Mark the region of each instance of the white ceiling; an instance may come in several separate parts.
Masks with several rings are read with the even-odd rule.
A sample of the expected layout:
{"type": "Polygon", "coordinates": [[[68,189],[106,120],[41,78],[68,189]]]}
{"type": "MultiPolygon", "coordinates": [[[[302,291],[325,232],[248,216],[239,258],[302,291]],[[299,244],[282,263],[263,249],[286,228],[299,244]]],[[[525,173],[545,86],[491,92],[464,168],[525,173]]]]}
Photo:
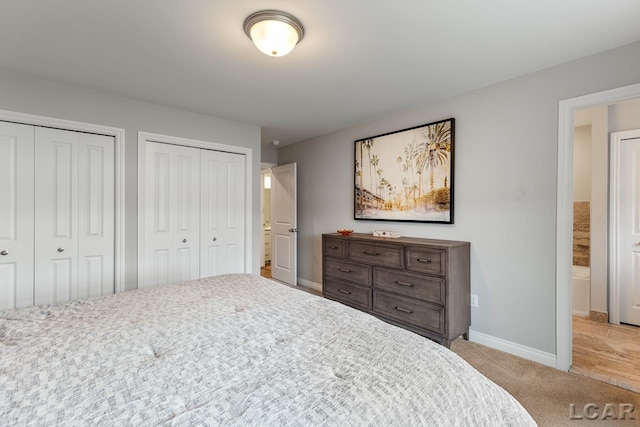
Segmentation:
{"type": "Polygon", "coordinates": [[[401,110],[640,40],[640,0],[250,0],[2,0],[0,19],[0,67],[54,80],[85,86],[142,100],[262,126],[263,145],[277,139],[284,145],[401,110]],[[247,15],[260,9],[282,9],[297,16],[305,26],[305,38],[290,55],[272,59],[260,53],[242,31],[242,23],[247,15]]]}

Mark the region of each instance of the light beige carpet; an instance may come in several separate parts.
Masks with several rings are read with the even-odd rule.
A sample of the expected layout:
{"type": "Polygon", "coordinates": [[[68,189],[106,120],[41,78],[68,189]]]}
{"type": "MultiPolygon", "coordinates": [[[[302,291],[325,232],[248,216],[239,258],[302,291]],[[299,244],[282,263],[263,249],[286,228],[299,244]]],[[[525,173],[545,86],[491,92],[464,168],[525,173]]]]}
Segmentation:
{"type": "Polygon", "coordinates": [[[463,358],[480,372],[512,394],[529,412],[540,426],[596,426],[600,425],[613,426],[640,426],[640,394],[573,373],[564,372],[459,338],[452,343],[451,349],[463,358]],[[584,415],[584,407],[589,404],[597,405],[587,411],[588,416],[597,416],[597,420],[588,420],[584,415]],[[633,405],[632,421],[627,413],[625,421],[620,420],[628,407],[623,405],[633,405]],[[570,419],[570,404],[574,404],[574,417],[582,417],[582,419],[570,419]],[[614,420],[612,414],[618,419],[614,420]]]}

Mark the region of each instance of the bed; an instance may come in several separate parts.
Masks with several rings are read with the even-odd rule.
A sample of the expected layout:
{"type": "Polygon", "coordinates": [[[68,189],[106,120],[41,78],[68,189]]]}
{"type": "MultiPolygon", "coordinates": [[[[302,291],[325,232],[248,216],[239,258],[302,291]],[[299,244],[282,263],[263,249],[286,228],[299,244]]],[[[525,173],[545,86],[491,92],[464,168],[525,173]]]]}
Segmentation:
{"type": "Polygon", "coordinates": [[[422,337],[345,306],[257,276],[238,274],[213,277],[188,283],[131,291],[100,298],[0,312],[0,425],[238,425],[362,425],[525,426],[536,424],[514,397],[476,371],[453,352],[422,337]]]}

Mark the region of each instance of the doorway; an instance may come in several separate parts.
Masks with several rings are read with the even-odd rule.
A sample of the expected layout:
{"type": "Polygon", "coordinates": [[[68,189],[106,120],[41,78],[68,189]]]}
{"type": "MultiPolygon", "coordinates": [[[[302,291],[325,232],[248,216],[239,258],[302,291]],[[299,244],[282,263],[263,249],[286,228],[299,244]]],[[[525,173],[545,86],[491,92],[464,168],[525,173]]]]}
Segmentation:
{"type": "Polygon", "coordinates": [[[261,199],[260,203],[261,209],[261,246],[260,273],[262,277],[268,278],[272,278],[271,271],[271,200],[271,167],[276,165],[269,165],[265,168],[263,164],[261,171],[261,199]]]}
{"type": "MultiPolygon", "coordinates": [[[[633,174],[626,170],[638,156],[631,153],[627,144],[615,144],[616,135],[630,132],[610,132],[619,128],[640,125],[640,120],[621,123],[620,115],[633,115],[640,110],[640,100],[594,107],[577,111],[574,118],[573,197],[572,325],[572,372],[624,387],[636,391],[640,391],[640,375],[636,374],[635,362],[640,360],[640,347],[637,341],[640,328],[619,323],[635,323],[619,319],[617,307],[631,308],[631,296],[623,297],[614,291],[615,280],[608,280],[617,263],[614,255],[618,237],[627,236],[621,231],[631,228],[630,221],[624,221],[633,217],[627,202],[632,199],[629,184],[638,179],[633,174]],[[625,146],[625,154],[620,156],[615,148],[625,146]],[[620,227],[614,226],[617,218],[621,218],[620,227]],[[616,214],[620,207],[626,211],[616,214]]],[[[627,240],[624,250],[638,250],[627,240]]],[[[629,285],[634,281],[627,276],[621,283],[629,285]]],[[[640,144],[636,144],[635,149],[640,152],[640,144]]],[[[632,257],[620,257],[631,262],[632,257]]]]}
{"type": "Polygon", "coordinates": [[[564,100],[559,102],[558,133],[558,154],[556,236],[556,367],[561,370],[567,371],[571,368],[572,356],[572,292],[571,281],[572,277],[573,215],[573,175],[573,159],[574,115],[578,110],[640,98],[640,84],[628,86],[564,100]]]}

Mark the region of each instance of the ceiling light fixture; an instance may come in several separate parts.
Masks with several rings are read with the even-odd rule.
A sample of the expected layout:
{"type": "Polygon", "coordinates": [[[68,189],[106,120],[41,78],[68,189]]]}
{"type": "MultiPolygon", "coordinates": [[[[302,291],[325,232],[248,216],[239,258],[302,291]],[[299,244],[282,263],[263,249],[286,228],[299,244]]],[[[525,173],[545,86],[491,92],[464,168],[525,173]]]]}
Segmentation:
{"type": "Polygon", "coordinates": [[[243,25],[244,31],[260,51],[269,56],[278,57],[288,54],[304,37],[304,29],[301,22],[293,16],[285,12],[276,10],[264,10],[253,13],[246,18],[243,25]]]}

